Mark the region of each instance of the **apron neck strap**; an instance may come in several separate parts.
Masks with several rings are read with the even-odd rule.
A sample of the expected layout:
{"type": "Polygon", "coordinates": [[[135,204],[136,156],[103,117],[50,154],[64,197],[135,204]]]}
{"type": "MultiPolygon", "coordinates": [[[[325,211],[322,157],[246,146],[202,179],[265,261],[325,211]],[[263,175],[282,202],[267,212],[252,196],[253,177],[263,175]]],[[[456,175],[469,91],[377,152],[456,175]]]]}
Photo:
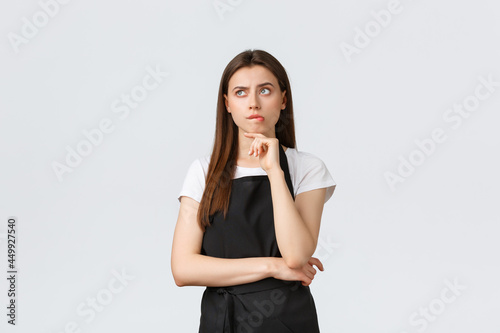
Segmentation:
{"type": "Polygon", "coordinates": [[[289,168],[286,154],[281,144],[282,143],[279,143],[280,159],[280,165],[284,173],[286,182],[291,194],[292,198],[295,200],[294,192],[293,187],[291,180],[289,168]]]}

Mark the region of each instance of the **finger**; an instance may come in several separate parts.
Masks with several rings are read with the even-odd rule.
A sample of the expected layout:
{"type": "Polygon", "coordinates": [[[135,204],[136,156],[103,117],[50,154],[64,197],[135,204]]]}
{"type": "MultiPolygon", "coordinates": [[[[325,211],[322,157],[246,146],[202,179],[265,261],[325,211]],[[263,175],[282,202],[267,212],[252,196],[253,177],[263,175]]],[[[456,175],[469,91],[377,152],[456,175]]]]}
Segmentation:
{"type": "Polygon", "coordinates": [[[307,286],[311,284],[312,280],[306,277],[307,278],[302,279],[302,284],[305,286],[307,286]]]}
{"type": "Polygon", "coordinates": [[[313,275],[310,271],[306,271],[304,272],[305,276],[306,276],[310,279],[313,279],[314,277],[314,273],[313,275]]]}
{"type": "Polygon", "coordinates": [[[307,265],[304,267],[305,271],[306,271],[313,275],[316,274],[316,271],[313,266],[312,266],[308,264],[309,265],[307,265]]]}
{"type": "Polygon", "coordinates": [[[322,263],[318,260],[317,263],[314,264],[322,271],[324,271],[324,267],[322,263]]]}
{"type": "Polygon", "coordinates": [[[312,266],[311,269],[311,273],[314,279],[314,275],[315,276],[317,272],[316,273],[316,268],[315,270],[312,266]]]}
{"type": "Polygon", "coordinates": [[[257,137],[254,141],[254,147],[253,145],[254,151],[253,155],[256,157],[258,155],[259,143],[257,137]]]}
{"type": "Polygon", "coordinates": [[[263,137],[265,137],[260,133],[244,132],[244,134],[245,136],[255,138],[260,136],[263,137]]]}
{"type": "Polygon", "coordinates": [[[319,259],[312,257],[311,258],[309,261],[309,263],[312,265],[313,264],[317,266],[322,272],[324,269],[323,265],[319,259]]]}
{"type": "Polygon", "coordinates": [[[259,155],[263,152],[263,148],[265,144],[265,142],[259,139],[257,143],[257,156],[259,155]]]}
{"type": "Polygon", "coordinates": [[[255,153],[254,148],[255,150],[255,139],[254,139],[251,144],[250,147],[249,151],[249,155],[251,155],[255,153]]]}
{"type": "Polygon", "coordinates": [[[260,153],[262,153],[266,152],[267,148],[267,143],[265,141],[261,141],[260,149],[260,153]]]}
{"type": "Polygon", "coordinates": [[[310,265],[307,269],[307,274],[309,278],[313,279],[316,273],[316,270],[311,266],[310,265]]]}

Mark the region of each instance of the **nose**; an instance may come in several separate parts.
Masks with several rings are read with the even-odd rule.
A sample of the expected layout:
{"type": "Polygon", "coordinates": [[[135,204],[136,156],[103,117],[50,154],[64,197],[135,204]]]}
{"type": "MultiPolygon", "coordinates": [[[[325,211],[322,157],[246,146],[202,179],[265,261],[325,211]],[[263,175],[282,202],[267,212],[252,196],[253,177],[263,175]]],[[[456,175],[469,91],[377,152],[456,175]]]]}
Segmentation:
{"type": "Polygon", "coordinates": [[[249,99],[249,105],[250,109],[259,109],[260,107],[260,102],[257,94],[256,93],[252,93],[249,99]]]}

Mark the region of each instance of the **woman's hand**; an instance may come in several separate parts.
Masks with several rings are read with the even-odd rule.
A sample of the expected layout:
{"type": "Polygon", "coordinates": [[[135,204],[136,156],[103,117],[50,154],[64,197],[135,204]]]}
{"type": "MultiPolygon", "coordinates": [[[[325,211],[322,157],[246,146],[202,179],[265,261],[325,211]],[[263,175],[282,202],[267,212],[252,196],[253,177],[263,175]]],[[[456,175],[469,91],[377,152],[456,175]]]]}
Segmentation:
{"type": "Polygon", "coordinates": [[[281,169],[279,158],[279,140],[276,138],[269,138],[260,133],[244,133],[245,137],[254,138],[249,151],[249,155],[253,155],[259,158],[260,166],[268,173],[272,170],[281,169]]]}
{"type": "Polygon", "coordinates": [[[301,281],[303,286],[307,286],[311,284],[314,277],[316,273],[316,269],[312,266],[315,265],[322,271],[324,271],[323,265],[319,259],[312,257],[309,259],[308,263],[301,267],[302,268],[293,269],[289,267],[286,264],[283,258],[277,257],[279,258],[272,258],[275,260],[272,275],[272,277],[277,279],[289,281],[301,281]]]}

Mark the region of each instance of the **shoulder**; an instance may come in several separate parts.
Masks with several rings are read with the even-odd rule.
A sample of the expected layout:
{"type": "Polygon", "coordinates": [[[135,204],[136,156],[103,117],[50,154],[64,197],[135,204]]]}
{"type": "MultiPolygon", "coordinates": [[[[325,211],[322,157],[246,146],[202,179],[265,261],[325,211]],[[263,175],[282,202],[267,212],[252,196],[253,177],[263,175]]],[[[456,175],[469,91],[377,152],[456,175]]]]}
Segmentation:
{"type": "Polygon", "coordinates": [[[188,169],[187,177],[195,178],[197,179],[199,183],[204,185],[207,174],[210,161],[210,155],[204,155],[194,159],[188,169]]]}
{"type": "Polygon", "coordinates": [[[327,167],[323,160],[315,154],[299,150],[295,148],[288,148],[286,152],[291,176],[294,184],[294,189],[295,195],[308,191],[320,188],[326,188],[325,203],[331,197],[334,191],[336,184],[327,167]]]}
{"type": "Polygon", "coordinates": [[[290,164],[298,171],[309,171],[316,168],[326,168],[326,166],[322,159],[316,155],[311,153],[299,150],[295,148],[288,148],[287,151],[288,152],[287,157],[290,164]]]}
{"type": "Polygon", "coordinates": [[[178,193],[178,197],[179,203],[182,195],[188,196],[194,199],[199,202],[201,202],[201,198],[204,190],[206,177],[210,160],[210,155],[206,155],[197,158],[192,161],[186,171],[182,187],[180,193],[178,193]]]}
{"type": "Polygon", "coordinates": [[[198,174],[202,174],[206,177],[210,160],[210,155],[205,155],[197,158],[193,160],[189,168],[190,169],[194,169],[198,174]]]}

